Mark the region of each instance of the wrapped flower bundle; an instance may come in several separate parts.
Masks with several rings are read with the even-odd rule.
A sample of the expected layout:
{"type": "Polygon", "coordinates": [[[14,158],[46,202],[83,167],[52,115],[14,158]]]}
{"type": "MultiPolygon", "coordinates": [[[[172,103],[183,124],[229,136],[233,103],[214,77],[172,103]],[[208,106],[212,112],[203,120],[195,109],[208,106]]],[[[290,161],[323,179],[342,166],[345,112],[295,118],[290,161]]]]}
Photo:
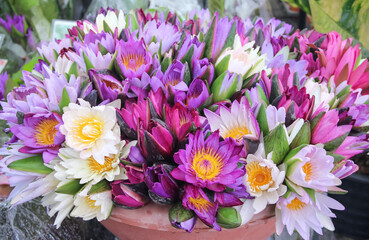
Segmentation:
{"type": "Polygon", "coordinates": [[[323,227],[334,230],[331,218],[335,216],[331,209],[345,209],[340,203],[327,196],[327,192],[345,192],[339,187],[341,180],[356,171],[358,167],[349,158],[363,152],[369,145],[367,134],[369,107],[369,61],[361,58],[359,46],[352,47],[350,39],[344,40],[335,31],[324,35],[314,31],[291,31],[291,26],[274,19],[265,24],[262,19],[250,20],[221,18],[206,11],[192,12],[183,20],[171,12],[146,13],[140,9],[125,15],[120,11],[109,10],[100,12],[95,23],[80,20],[64,39],[45,44],[37,48],[41,57],[32,72],[23,71],[23,84],[9,92],[2,103],[0,118],[6,120],[13,137],[2,150],[1,171],[9,177],[9,182],[14,188],[10,196],[11,204],[20,204],[41,195],[43,205],[48,207],[50,216],[56,215],[55,223],[58,227],[67,216],[103,220],[108,218],[114,206],[136,209],[150,202],[173,205],[168,217],[174,226],[191,232],[198,218],[213,229],[234,228],[246,223],[269,205],[275,205],[276,232],[280,233],[285,225],[290,235],[296,229],[305,240],[309,238],[310,228],[321,234],[323,227]]]}

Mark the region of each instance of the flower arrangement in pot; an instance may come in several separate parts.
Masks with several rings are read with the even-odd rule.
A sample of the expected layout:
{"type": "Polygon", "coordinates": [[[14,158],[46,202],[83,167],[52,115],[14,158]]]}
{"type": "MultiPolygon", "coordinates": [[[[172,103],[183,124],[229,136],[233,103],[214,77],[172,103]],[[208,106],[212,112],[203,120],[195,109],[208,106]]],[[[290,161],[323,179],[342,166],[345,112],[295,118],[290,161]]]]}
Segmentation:
{"type": "Polygon", "coordinates": [[[43,205],[48,207],[50,216],[56,215],[55,225],[59,226],[67,216],[103,220],[108,219],[114,208],[122,207],[134,212],[151,202],[160,205],[170,205],[169,218],[172,225],[190,232],[194,229],[197,220],[216,230],[239,227],[267,208],[272,209],[276,217],[276,232],[280,233],[285,225],[290,235],[296,229],[304,239],[309,239],[310,228],[321,234],[323,227],[333,230],[331,209],[344,209],[340,203],[326,195],[327,192],[344,192],[339,187],[341,179],[357,171],[357,166],[349,159],[369,148],[365,133],[352,135],[353,120],[363,118],[364,110],[354,115],[350,109],[367,108],[369,79],[368,61],[360,59],[360,49],[336,33],[321,34],[315,31],[291,32],[291,26],[274,19],[265,24],[262,19],[251,20],[220,18],[205,10],[189,13],[185,20],[170,12],[146,12],[137,10],[124,15],[122,11],[104,10],[97,17],[95,23],[80,20],[65,38],[38,47],[41,58],[32,71],[23,71],[23,84],[7,93],[7,101],[3,101],[0,118],[7,120],[13,137],[2,150],[1,171],[7,175],[14,189],[10,195],[11,204],[19,204],[41,195],[43,205]],[[340,63],[336,55],[345,55],[340,63]]]}

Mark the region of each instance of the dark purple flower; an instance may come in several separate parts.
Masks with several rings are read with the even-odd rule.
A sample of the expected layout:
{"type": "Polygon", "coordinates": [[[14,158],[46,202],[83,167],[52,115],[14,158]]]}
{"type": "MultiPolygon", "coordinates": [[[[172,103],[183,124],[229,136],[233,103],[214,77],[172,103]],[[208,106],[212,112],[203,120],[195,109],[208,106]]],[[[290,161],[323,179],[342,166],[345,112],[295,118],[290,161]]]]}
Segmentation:
{"type": "Polygon", "coordinates": [[[164,164],[156,165],[149,167],[145,166],[144,169],[145,178],[145,182],[149,190],[149,195],[152,200],[157,203],[162,204],[171,204],[177,200],[179,194],[179,190],[178,186],[176,182],[170,174],[170,172],[173,168],[172,166],[164,164]]]}
{"type": "Polygon", "coordinates": [[[193,109],[197,108],[203,104],[208,98],[209,96],[209,92],[205,83],[200,79],[195,79],[191,84],[187,93],[187,95],[183,102],[189,109],[193,109]]]}
{"type": "Polygon", "coordinates": [[[108,100],[113,101],[117,99],[118,94],[123,92],[123,88],[124,88],[121,82],[115,78],[111,72],[106,70],[102,70],[98,71],[94,69],[93,69],[89,71],[89,74],[90,78],[94,85],[95,90],[96,89],[101,100],[108,100]]]}
{"type": "Polygon", "coordinates": [[[204,80],[208,82],[208,83],[210,86],[212,82],[214,77],[214,65],[206,58],[198,60],[196,59],[193,60],[193,77],[194,79],[199,78],[204,80]]]}

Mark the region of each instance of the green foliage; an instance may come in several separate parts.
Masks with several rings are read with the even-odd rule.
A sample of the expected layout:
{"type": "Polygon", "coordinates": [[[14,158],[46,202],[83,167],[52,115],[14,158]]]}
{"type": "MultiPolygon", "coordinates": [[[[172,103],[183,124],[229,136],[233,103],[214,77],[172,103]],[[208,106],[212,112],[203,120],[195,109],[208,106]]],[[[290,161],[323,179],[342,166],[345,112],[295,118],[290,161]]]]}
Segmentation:
{"type": "Polygon", "coordinates": [[[310,14],[310,9],[309,0],[284,0],[282,1],[288,2],[291,6],[296,7],[298,7],[303,10],[307,13],[310,14]]]}

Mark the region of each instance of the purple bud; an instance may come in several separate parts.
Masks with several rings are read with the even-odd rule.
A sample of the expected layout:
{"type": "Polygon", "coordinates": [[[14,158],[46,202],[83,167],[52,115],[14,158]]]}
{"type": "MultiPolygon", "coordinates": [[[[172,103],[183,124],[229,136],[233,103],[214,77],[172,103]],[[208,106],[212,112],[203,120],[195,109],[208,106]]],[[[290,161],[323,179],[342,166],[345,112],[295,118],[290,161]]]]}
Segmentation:
{"type": "Polygon", "coordinates": [[[125,184],[121,182],[123,181],[116,181],[112,183],[111,183],[113,199],[113,201],[116,205],[124,208],[133,209],[142,207],[150,201],[150,199],[147,195],[147,189],[144,183],[138,184],[125,184]]]}

